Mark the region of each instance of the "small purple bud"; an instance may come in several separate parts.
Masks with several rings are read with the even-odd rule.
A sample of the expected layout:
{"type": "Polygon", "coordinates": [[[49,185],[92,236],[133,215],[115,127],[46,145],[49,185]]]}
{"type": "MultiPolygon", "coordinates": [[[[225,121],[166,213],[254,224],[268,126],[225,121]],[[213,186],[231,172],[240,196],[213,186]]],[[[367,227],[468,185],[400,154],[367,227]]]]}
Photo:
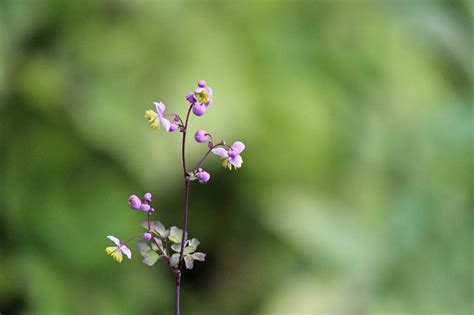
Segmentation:
{"type": "Polygon", "coordinates": [[[191,92],[187,94],[186,98],[192,105],[196,100],[194,94],[194,92],[191,92]]]}
{"type": "Polygon", "coordinates": [[[149,206],[151,205],[145,204],[141,204],[140,209],[140,210],[145,211],[149,211],[151,207],[149,206]]]}
{"type": "Polygon", "coordinates": [[[200,184],[201,183],[205,183],[209,181],[210,177],[211,177],[209,173],[200,169],[197,175],[199,179],[200,184]]]}
{"type": "Polygon", "coordinates": [[[150,240],[152,238],[152,234],[148,232],[147,232],[143,234],[144,239],[146,240],[150,240]]]}
{"type": "Polygon", "coordinates": [[[208,140],[209,137],[205,130],[197,130],[194,136],[195,140],[200,143],[202,143],[208,140]]]}
{"type": "Polygon", "coordinates": [[[148,202],[151,202],[152,200],[152,194],[149,192],[148,192],[144,194],[144,200],[148,202]]]}
{"type": "Polygon", "coordinates": [[[193,105],[193,112],[196,116],[200,116],[204,115],[206,110],[206,106],[202,104],[197,103],[193,105]]]}
{"type": "Polygon", "coordinates": [[[178,124],[174,122],[172,123],[171,123],[169,128],[169,132],[173,132],[177,130],[178,128],[178,124]]]}
{"type": "Polygon", "coordinates": [[[198,86],[202,88],[206,86],[206,81],[202,80],[201,79],[198,83],[198,86]]]}
{"type": "Polygon", "coordinates": [[[152,213],[156,210],[154,208],[150,208],[149,212],[152,213]]]}
{"type": "Polygon", "coordinates": [[[214,147],[214,142],[212,141],[211,140],[208,144],[208,148],[211,149],[214,147]]]}
{"type": "Polygon", "coordinates": [[[136,210],[140,210],[142,203],[139,197],[135,195],[130,195],[128,199],[128,202],[131,208],[136,210]]]}

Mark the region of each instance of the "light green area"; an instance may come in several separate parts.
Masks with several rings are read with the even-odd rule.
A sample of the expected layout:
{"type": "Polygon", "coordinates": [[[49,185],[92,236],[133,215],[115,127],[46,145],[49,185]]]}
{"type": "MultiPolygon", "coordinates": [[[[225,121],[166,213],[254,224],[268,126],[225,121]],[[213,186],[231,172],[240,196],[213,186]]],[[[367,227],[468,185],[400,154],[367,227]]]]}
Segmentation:
{"type": "MultiPolygon", "coordinates": [[[[103,249],[114,245],[104,237],[111,234],[123,240],[144,231],[140,224],[147,216],[128,208],[127,196],[152,191],[156,216],[166,227],[182,225],[182,173],[180,161],[180,135],[151,129],[143,114],[156,101],[164,101],[169,112],[185,113],[185,95],[203,78],[213,89],[213,103],[204,117],[191,116],[191,132],[201,128],[230,143],[238,139],[246,143],[242,170],[225,171],[218,157],[212,156],[203,167],[213,175],[208,185],[191,185],[190,235],[200,239],[199,251],[207,253],[206,262],[195,262],[194,269],[183,274],[183,314],[469,314],[473,309],[473,114],[473,5],[471,1],[320,1],[316,0],[196,1],[109,0],[105,1],[7,0],[0,3],[0,314],[171,314],[174,301],[174,278],[161,261],[151,267],[144,265],[136,245],[131,246],[133,261],[114,262],[103,249]]],[[[207,147],[189,140],[189,164],[197,163],[207,147]]]]}

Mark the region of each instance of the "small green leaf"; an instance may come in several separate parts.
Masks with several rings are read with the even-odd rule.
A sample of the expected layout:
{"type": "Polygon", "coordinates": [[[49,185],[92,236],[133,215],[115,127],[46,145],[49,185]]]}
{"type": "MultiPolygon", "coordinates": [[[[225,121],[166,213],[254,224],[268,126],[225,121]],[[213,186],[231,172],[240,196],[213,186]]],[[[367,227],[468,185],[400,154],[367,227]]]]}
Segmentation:
{"type": "MultiPolygon", "coordinates": [[[[183,234],[183,230],[176,227],[177,226],[172,226],[170,229],[170,233],[168,237],[168,239],[174,243],[181,243],[182,238],[183,234]]],[[[187,237],[187,234],[186,235],[187,237]]]]}
{"type": "Polygon", "coordinates": [[[152,224],[152,231],[155,232],[162,237],[167,237],[166,233],[167,231],[164,225],[159,221],[153,221],[152,224]]]}
{"type": "Polygon", "coordinates": [[[180,250],[181,244],[179,243],[177,244],[171,244],[172,251],[173,250],[176,252],[180,252],[180,250]]]}
{"type": "Polygon", "coordinates": [[[190,255],[184,257],[184,261],[187,269],[193,269],[193,257],[190,255]]]}
{"type": "Polygon", "coordinates": [[[176,253],[174,254],[170,257],[170,258],[169,262],[172,267],[174,267],[178,265],[179,261],[179,256],[181,256],[177,253],[176,253]]]}
{"type": "Polygon", "coordinates": [[[144,256],[143,263],[144,263],[149,266],[153,266],[157,261],[159,258],[159,254],[154,251],[150,250],[149,250],[147,254],[144,256]]]}
{"type": "Polygon", "coordinates": [[[186,246],[188,247],[185,247],[183,251],[183,255],[187,255],[193,253],[196,249],[197,248],[190,246],[186,246]]]}
{"type": "Polygon", "coordinates": [[[201,261],[205,261],[205,258],[206,254],[201,252],[196,252],[192,254],[193,259],[196,260],[201,261]]]}
{"type": "Polygon", "coordinates": [[[148,221],[142,221],[140,224],[142,227],[148,230],[148,221]]]}
{"type": "Polygon", "coordinates": [[[144,257],[148,252],[152,251],[152,250],[148,244],[143,241],[140,241],[137,243],[140,254],[144,257]]]}
{"type": "Polygon", "coordinates": [[[196,238],[194,238],[188,241],[188,246],[194,247],[196,250],[197,248],[200,243],[200,241],[196,238]]]}

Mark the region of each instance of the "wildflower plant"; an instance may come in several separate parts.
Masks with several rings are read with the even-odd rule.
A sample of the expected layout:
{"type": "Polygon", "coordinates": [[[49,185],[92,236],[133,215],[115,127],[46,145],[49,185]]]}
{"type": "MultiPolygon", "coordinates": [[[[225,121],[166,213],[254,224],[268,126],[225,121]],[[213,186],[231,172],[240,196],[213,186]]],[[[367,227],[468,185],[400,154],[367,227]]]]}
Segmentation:
{"type": "Polygon", "coordinates": [[[193,269],[195,261],[201,262],[205,260],[206,254],[197,250],[200,242],[197,238],[188,238],[189,195],[191,182],[197,182],[203,184],[207,183],[211,177],[210,173],[201,168],[211,152],[220,157],[224,168],[237,169],[242,166],[243,160],[240,154],[244,151],[245,145],[238,140],[229,146],[225,141],[215,142],[211,134],[201,129],[197,130],[194,134],[194,139],[199,143],[207,143],[207,151],[194,167],[189,168],[186,158],[186,137],[189,130],[189,120],[191,112],[198,117],[204,115],[212,102],[213,91],[204,80],[199,80],[197,88],[187,94],[186,99],[189,103],[186,115],[183,120],[178,114],[167,114],[165,105],[162,101],[153,103],[156,111],[150,109],[145,112],[145,117],[153,130],[160,129],[160,125],[167,132],[178,132],[182,134],[181,143],[181,152],[184,186],[183,229],[173,226],[166,228],[161,221],[153,220],[156,212],[152,206],[153,196],[149,191],[140,197],[134,194],[128,197],[129,206],[133,210],[146,213],[146,219],[140,223],[145,230],[122,243],[115,235],[106,237],[116,245],[105,248],[106,253],[119,263],[123,262],[123,257],[132,258],[132,254],[127,244],[133,240],[143,238],[137,242],[138,251],[143,258],[143,263],[151,267],[160,260],[168,266],[175,276],[176,281],[175,296],[175,314],[180,315],[180,291],[183,268],[193,269]]]}

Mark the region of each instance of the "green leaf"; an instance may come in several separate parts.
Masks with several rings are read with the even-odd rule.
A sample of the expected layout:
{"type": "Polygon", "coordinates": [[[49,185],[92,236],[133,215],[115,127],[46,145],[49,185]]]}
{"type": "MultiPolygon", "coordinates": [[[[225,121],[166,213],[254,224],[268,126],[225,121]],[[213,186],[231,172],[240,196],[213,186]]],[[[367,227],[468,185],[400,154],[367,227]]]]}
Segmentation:
{"type": "Polygon", "coordinates": [[[164,238],[168,237],[170,233],[170,231],[166,229],[164,225],[159,221],[156,221],[152,222],[152,231],[155,232],[160,236],[164,238]]]}
{"type": "Polygon", "coordinates": [[[196,249],[197,248],[190,246],[186,246],[188,247],[185,247],[183,251],[183,255],[187,255],[193,253],[196,249]]]}
{"type": "Polygon", "coordinates": [[[179,261],[179,256],[181,256],[177,253],[173,254],[170,258],[170,261],[169,262],[172,267],[174,267],[178,265],[179,261]]]}
{"type": "MultiPolygon", "coordinates": [[[[183,232],[183,230],[176,227],[177,226],[172,226],[170,229],[170,234],[168,237],[168,239],[174,243],[181,243],[183,232]]],[[[187,237],[187,234],[186,235],[187,237]]]]}
{"type": "Polygon", "coordinates": [[[144,258],[147,253],[152,251],[151,247],[145,242],[143,241],[139,241],[137,244],[140,253],[144,258]]]}
{"type": "Polygon", "coordinates": [[[190,255],[184,257],[184,261],[187,269],[193,269],[193,267],[194,261],[192,256],[190,255]]]}
{"type": "Polygon", "coordinates": [[[200,243],[200,241],[196,238],[194,238],[190,240],[189,239],[188,246],[194,247],[194,249],[198,249],[197,248],[200,243]]]}
{"type": "Polygon", "coordinates": [[[172,251],[173,250],[176,252],[180,252],[180,250],[181,244],[179,243],[177,244],[171,244],[172,251]]]}
{"type": "Polygon", "coordinates": [[[144,256],[143,263],[144,263],[149,266],[153,266],[158,260],[159,258],[159,254],[154,251],[151,250],[147,252],[148,253],[144,256]]]}
{"type": "Polygon", "coordinates": [[[205,258],[206,254],[201,252],[195,252],[197,253],[193,253],[192,256],[194,260],[203,261],[205,261],[205,258]]]}

